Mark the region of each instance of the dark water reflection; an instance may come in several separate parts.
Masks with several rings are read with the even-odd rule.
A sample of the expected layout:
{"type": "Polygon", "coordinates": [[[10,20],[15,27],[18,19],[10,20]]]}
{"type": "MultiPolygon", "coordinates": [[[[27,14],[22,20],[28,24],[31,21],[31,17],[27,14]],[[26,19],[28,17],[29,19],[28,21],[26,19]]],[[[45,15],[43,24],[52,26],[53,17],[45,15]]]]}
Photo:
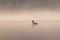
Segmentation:
{"type": "Polygon", "coordinates": [[[8,21],[0,22],[0,40],[60,40],[60,21],[53,21],[49,20],[51,21],[43,21],[37,22],[40,24],[36,25],[33,25],[31,21],[8,21]]]}

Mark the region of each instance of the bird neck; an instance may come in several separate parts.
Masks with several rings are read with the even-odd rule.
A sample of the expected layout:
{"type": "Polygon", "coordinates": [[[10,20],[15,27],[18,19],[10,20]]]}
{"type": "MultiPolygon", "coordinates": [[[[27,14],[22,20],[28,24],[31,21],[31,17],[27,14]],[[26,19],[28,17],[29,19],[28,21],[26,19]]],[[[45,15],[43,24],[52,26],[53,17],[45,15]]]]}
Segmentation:
{"type": "Polygon", "coordinates": [[[34,23],[34,22],[33,21],[33,23],[34,23]]]}

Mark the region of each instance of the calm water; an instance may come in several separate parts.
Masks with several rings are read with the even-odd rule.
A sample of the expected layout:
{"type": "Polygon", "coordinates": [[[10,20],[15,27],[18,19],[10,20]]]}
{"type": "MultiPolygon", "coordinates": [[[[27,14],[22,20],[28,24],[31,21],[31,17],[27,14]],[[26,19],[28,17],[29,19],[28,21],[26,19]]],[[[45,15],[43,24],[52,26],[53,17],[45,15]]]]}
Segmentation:
{"type": "Polygon", "coordinates": [[[1,21],[0,24],[0,40],[60,40],[60,21],[56,20],[55,21],[53,20],[54,21],[50,20],[42,20],[37,22],[40,24],[36,25],[33,25],[31,21],[1,21]]]}

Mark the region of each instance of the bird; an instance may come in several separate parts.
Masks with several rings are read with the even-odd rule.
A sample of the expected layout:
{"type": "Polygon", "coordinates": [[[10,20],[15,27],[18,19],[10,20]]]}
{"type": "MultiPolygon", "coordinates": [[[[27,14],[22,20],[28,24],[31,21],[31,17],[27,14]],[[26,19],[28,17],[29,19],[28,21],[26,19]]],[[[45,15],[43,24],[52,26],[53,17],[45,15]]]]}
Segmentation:
{"type": "Polygon", "coordinates": [[[33,21],[35,20],[32,20],[33,24],[39,24],[36,22],[33,21]]]}

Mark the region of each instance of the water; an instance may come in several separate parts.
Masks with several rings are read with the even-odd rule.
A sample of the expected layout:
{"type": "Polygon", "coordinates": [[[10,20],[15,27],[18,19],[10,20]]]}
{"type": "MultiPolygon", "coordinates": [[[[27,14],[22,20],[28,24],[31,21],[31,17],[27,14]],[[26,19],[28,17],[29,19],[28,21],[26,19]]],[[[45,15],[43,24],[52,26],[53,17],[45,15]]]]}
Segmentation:
{"type": "Polygon", "coordinates": [[[31,21],[1,21],[0,24],[0,40],[60,40],[60,21],[58,20],[53,21],[55,20],[41,20],[37,22],[40,24],[36,25],[33,25],[31,21]]]}

